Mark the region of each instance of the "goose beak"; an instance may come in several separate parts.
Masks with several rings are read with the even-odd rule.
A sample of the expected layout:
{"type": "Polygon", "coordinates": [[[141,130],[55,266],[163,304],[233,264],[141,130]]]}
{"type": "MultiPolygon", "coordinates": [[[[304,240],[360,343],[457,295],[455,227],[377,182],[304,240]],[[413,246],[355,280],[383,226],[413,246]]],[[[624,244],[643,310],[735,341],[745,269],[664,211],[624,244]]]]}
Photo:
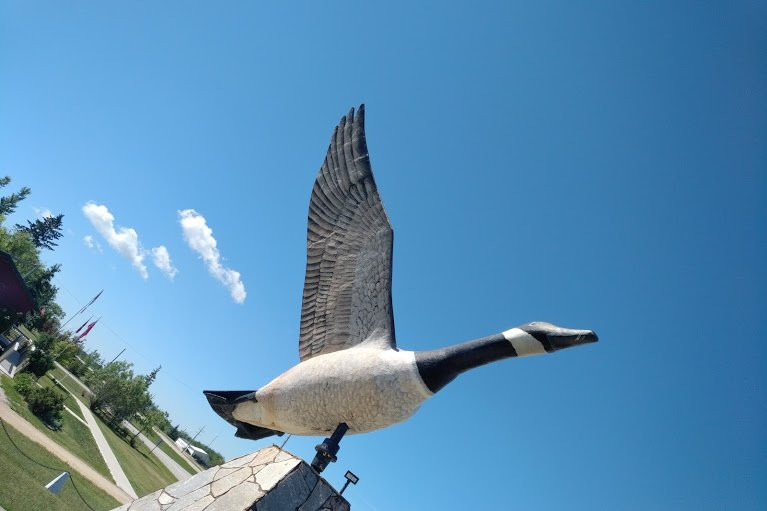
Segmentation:
{"type": "Polygon", "coordinates": [[[593,330],[582,330],[561,328],[554,333],[548,335],[548,338],[555,350],[561,349],[584,344],[598,342],[598,335],[593,330]]]}

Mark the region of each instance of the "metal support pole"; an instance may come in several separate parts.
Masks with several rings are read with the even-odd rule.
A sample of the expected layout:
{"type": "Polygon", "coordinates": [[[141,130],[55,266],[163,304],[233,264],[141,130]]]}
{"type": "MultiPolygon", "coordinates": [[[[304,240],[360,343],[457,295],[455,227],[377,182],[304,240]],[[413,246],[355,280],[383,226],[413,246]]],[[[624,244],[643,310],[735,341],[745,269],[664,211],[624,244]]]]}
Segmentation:
{"type": "Polygon", "coordinates": [[[337,454],[340,449],[339,442],[349,428],[346,423],[340,423],[329,438],[325,438],[323,442],[315,447],[317,453],[311,464],[311,465],[319,474],[325,469],[329,463],[337,461],[337,454]]]}

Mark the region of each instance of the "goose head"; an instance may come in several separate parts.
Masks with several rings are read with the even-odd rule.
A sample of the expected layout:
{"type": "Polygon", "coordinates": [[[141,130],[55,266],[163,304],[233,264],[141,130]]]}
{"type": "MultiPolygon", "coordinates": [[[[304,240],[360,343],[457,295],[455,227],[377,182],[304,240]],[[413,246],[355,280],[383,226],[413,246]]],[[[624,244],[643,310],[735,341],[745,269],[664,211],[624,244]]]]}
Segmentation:
{"type": "Polygon", "coordinates": [[[550,323],[537,321],[523,325],[517,328],[531,335],[542,344],[547,351],[553,351],[583,344],[598,342],[598,336],[594,331],[590,330],[571,329],[557,326],[550,323]]]}

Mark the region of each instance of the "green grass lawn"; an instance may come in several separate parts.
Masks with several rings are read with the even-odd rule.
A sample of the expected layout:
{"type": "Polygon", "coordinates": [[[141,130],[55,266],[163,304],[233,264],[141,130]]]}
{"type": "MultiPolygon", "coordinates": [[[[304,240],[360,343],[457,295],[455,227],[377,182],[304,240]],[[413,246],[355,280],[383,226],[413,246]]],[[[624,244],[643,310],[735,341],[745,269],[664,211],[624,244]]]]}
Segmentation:
{"type": "Polygon", "coordinates": [[[146,495],[177,481],[173,475],[141,441],[137,439],[135,448],[130,445],[129,441],[118,435],[103,422],[99,416],[95,417],[108,442],[120,463],[133,488],[139,497],[146,495]]]}
{"type": "Polygon", "coordinates": [[[0,486],[0,505],[9,511],[60,511],[87,510],[89,506],[97,511],[110,510],[120,505],[120,503],[85,479],[63,462],[35,443],[29,440],[4,422],[0,430],[0,473],[4,479],[0,486]],[[70,473],[72,480],[65,483],[59,495],[54,495],[45,489],[45,485],[65,470],[70,473]],[[75,489],[79,490],[82,500],[75,489]]]}
{"type": "Polygon", "coordinates": [[[160,437],[153,431],[148,430],[143,433],[149,440],[156,444],[160,441],[158,449],[160,449],[168,455],[182,467],[192,475],[197,473],[186,459],[164,441],[160,440],[160,437]]]}
{"type": "Polygon", "coordinates": [[[11,378],[2,375],[2,386],[10,404],[11,408],[39,430],[76,456],[80,458],[101,474],[111,481],[112,477],[87,426],[84,425],[65,411],[62,412],[62,428],[57,431],[52,430],[30,411],[21,395],[15,389],[11,378]]]}
{"type": "Polygon", "coordinates": [[[62,390],[46,375],[45,375],[38,379],[38,383],[44,387],[52,388],[58,393],[66,398],[63,404],[71,410],[76,414],[82,419],[84,419],[81,411],[79,405],[75,401],[71,394],[62,390]]]}
{"type": "Polygon", "coordinates": [[[55,367],[47,373],[52,375],[66,388],[86,405],[90,406],[90,395],[82,390],[79,384],[75,383],[70,376],[69,376],[57,367],[55,367]]]}

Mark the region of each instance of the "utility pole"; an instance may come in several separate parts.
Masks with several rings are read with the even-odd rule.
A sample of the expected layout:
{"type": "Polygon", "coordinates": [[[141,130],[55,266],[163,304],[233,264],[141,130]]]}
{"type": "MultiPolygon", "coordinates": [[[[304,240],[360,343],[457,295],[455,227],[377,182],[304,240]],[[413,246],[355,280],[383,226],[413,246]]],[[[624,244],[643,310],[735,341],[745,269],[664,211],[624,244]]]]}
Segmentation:
{"type": "Polygon", "coordinates": [[[126,349],[127,348],[123,348],[121,352],[117,353],[119,354],[113,358],[109,363],[110,364],[118,359],[126,349]]]}
{"type": "Polygon", "coordinates": [[[164,441],[161,436],[160,438],[158,433],[158,440],[155,445],[150,451],[150,453],[154,452],[155,449],[164,441]]]}
{"type": "Polygon", "coordinates": [[[202,426],[195,436],[192,439],[192,441],[194,441],[200,433],[204,430],[205,426],[202,426]]]}

